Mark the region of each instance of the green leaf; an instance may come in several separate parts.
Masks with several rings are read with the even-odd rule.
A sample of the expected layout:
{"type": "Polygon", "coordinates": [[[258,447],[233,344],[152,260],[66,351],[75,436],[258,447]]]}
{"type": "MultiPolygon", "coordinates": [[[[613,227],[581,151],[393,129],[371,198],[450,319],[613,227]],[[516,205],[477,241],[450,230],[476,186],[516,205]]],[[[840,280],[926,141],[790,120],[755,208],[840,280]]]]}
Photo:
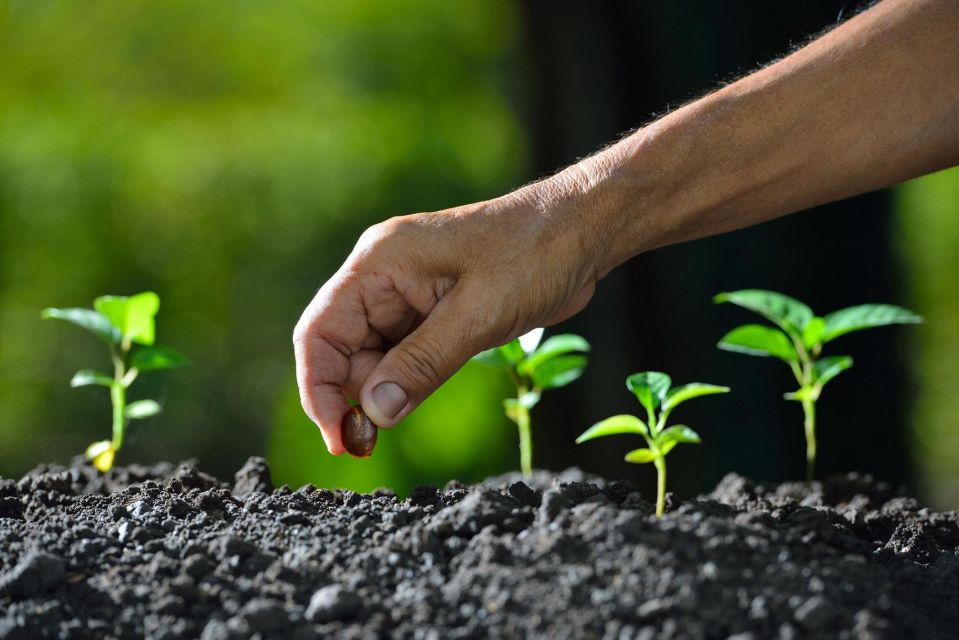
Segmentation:
{"type": "Polygon", "coordinates": [[[121,339],[121,333],[116,327],[112,325],[109,319],[102,314],[92,309],[74,308],[59,309],[55,308],[49,308],[42,311],[41,317],[45,319],[57,319],[74,324],[90,331],[109,344],[118,344],[121,339]]]}
{"type": "Polygon", "coordinates": [[[882,304],[864,304],[842,309],[826,315],[822,342],[825,343],[848,333],[864,329],[895,324],[917,324],[923,321],[922,317],[904,308],[892,305],[882,304]]]}
{"type": "Polygon", "coordinates": [[[138,369],[140,371],[147,371],[182,367],[187,366],[191,363],[186,357],[174,350],[166,347],[153,346],[149,347],[140,347],[133,355],[131,361],[131,367],[138,369]]]}
{"type": "Polygon", "coordinates": [[[155,316],[159,309],[159,297],[153,292],[144,292],[129,297],[121,296],[101,296],[94,301],[94,308],[105,316],[110,322],[120,330],[124,340],[146,345],[153,345],[155,338],[155,316]]]}
{"type": "Polygon", "coordinates": [[[818,317],[813,317],[807,324],[803,330],[802,337],[802,342],[807,349],[812,349],[815,345],[821,341],[822,335],[825,328],[825,319],[818,317]]]}
{"type": "Polygon", "coordinates": [[[108,375],[92,370],[87,369],[76,372],[70,382],[70,386],[74,388],[92,385],[99,385],[109,387],[114,383],[113,379],[108,375]]]}
{"type": "Polygon", "coordinates": [[[853,366],[853,359],[849,356],[828,356],[819,360],[814,364],[813,369],[814,381],[821,387],[827,383],[842,372],[853,366]]]}
{"type": "Polygon", "coordinates": [[[542,389],[548,389],[562,387],[572,382],[581,376],[587,364],[587,357],[580,355],[562,355],[554,358],[540,365],[532,374],[532,379],[535,387],[542,389]]]}
{"type": "Polygon", "coordinates": [[[133,402],[126,406],[124,414],[128,419],[142,419],[154,416],[161,412],[161,407],[155,400],[142,400],[133,402]]]}
{"type": "Polygon", "coordinates": [[[625,414],[610,417],[595,424],[577,438],[575,443],[582,443],[596,438],[614,435],[630,433],[642,435],[648,435],[648,430],[646,424],[638,417],[625,414]]]}
{"type": "Polygon", "coordinates": [[[552,359],[568,353],[579,352],[587,352],[591,349],[589,343],[580,336],[572,334],[562,334],[549,338],[522,363],[521,369],[524,374],[531,375],[542,365],[552,359]]]}
{"type": "Polygon", "coordinates": [[[727,393],[731,390],[727,387],[703,383],[691,383],[671,389],[667,394],[662,404],[662,411],[667,413],[683,402],[693,398],[708,395],[727,393]]]}
{"type": "Polygon", "coordinates": [[[755,324],[749,324],[735,328],[724,336],[719,342],[717,346],[724,350],[758,356],[770,356],[778,358],[788,363],[796,363],[799,359],[796,349],[788,337],[781,331],[772,327],[755,324]]]}
{"type": "Polygon", "coordinates": [[[497,368],[506,369],[510,368],[516,365],[524,359],[526,355],[519,343],[518,339],[514,339],[506,344],[486,350],[473,357],[474,360],[483,364],[497,368]]]}
{"type": "Polygon", "coordinates": [[[719,303],[728,302],[752,311],[765,317],[794,337],[800,338],[802,330],[813,317],[813,312],[807,305],[791,297],[772,291],[751,289],[720,293],[714,297],[714,302],[719,303]]]}
{"type": "Polygon", "coordinates": [[[697,444],[701,442],[700,436],[693,430],[689,427],[684,425],[675,425],[664,430],[657,436],[656,441],[657,446],[663,448],[672,443],[673,446],[678,443],[693,443],[697,444]]]}
{"type": "Polygon", "coordinates": [[[647,448],[638,448],[627,453],[624,459],[628,462],[640,464],[652,462],[659,457],[655,452],[647,448]]]}
{"type": "Polygon", "coordinates": [[[666,395],[671,385],[671,378],[665,373],[653,371],[635,373],[628,377],[626,383],[628,389],[634,393],[639,401],[650,413],[654,413],[666,395]]]}
{"type": "Polygon", "coordinates": [[[500,347],[495,347],[481,352],[475,355],[472,360],[485,365],[502,369],[506,369],[511,366],[505,355],[502,351],[500,347]]]}

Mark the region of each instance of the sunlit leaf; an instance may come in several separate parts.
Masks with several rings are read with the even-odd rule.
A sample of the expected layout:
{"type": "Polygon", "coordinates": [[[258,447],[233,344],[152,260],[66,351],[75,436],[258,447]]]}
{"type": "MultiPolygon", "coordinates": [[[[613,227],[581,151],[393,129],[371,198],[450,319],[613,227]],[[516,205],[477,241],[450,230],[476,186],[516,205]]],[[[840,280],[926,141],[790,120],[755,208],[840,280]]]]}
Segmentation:
{"type": "Polygon", "coordinates": [[[656,440],[657,446],[663,448],[672,443],[674,447],[678,443],[693,443],[697,444],[701,442],[700,436],[693,430],[689,427],[684,425],[674,425],[664,430],[657,436],[656,440]]]}
{"type": "Polygon", "coordinates": [[[133,355],[131,361],[131,367],[138,369],[140,371],[147,371],[181,367],[189,365],[190,361],[186,357],[174,350],[166,347],[153,346],[147,347],[139,347],[133,355]]]}
{"type": "Polygon", "coordinates": [[[625,434],[629,433],[643,435],[648,435],[648,430],[646,424],[638,417],[631,415],[624,414],[610,417],[595,424],[577,438],[575,443],[580,443],[597,438],[612,435],[625,434]]]}
{"type": "Polygon", "coordinates": [[[161,412],[161,407],[155,400],[141,400],[128,404],[124,413],[128,419],[145,419],[156,415],[161,412]]]}
{"type": "Polygon", "coordinates": [[[642,464],[652,462],[659,457],[655,452],[647,448],[638,448],[627,453],[624,459],[628,462],[642,464]]]}
{"type": "Polygon", "coordinates": [[[547,389],[565,386],[581,376],[587,364],[587,357],[580,355],[561,355],[543,363],[533,371],[532,377],[535,387],[542,389],[547,389]]]}
{"type": "Polygon", "coordinates": [[[799,359],[794,346],[788,337],[781,331],[772,327],[755,324],[749,324],[735,328],[724,336],[717,345],[720,349],[757,356],[770,356],[778,358],[788,363],[796,363],[799,359]]]}
{"type": "Polygon", "coordinates": [[[70,382],[70,386],[75,388],[78,387],[93,385],[99,385],[108,387],[113,385],[113,379],[108,375],[92,370],[87,369],[76,372],[70,382]]]}
{"type": "Polygon", "coordinates": [[[848,333],[864,329],[896,324],[917,324],[923,321],[922,317],[904,308],[886,304],[863,304],[836,311],[825,316],[825,326],[821,341],[825,343],[848,333]]]}
{"type": "Polygon", "coordinates": [[[626,383],[628,389],[634,393],[642,405],[651,413],[655,412],[666,395],[671,385],[671,378],[666,374],[661,372],[649,371],[634,374],[628,377],[626,383]]]}
{"type": "Polygon", "coordinates": [[[145,345],[153,345],[155,338],[155,317],[159,309],[160,299],[155,292],[143,292],[132,296],[101,296],[94,301],[94,307],[119,329],[125,340],[145,345]]]}
{"type": "Polygon", "coordinates": [[[41,315],[43,319],[57,319],[74,324],[90,331],[108,343],[117,344],[121,339],[121,333],[110,321],[106,316],[92,309],[74,308],[59,309],[55,308],[48,308],[43,311],[41,315]]]}
{"type": "Polygon", "coordinates": [[[521,369],[525,375],[532,375],[541,365],[558,356],[578,352],[587,352],[591,349],[589,343],[580,336],[572,334],[561,334],[549,338],[522,363],[521,369]]]}
{"type": "Polygon", "coordinates": [[[821,387],[823,386],[842,372],[853,366],[853,359],[849,356],[828,356],[819,360],[814,364],[813,373],[815,382],[821,387]]]}
{"type": "Polygon", "coordinates": [[[806,325],[802,333],[802,342],[807,349],[812,349],[815,345],[821,341],[825,326],[825,319],[818,317],[813,317],[806,325]]]}
{"type": "Polygon", "coordinates": [[[662,412],[669,412],[681,403],[693,398],[709,395],[726,393],[730,391],[728,387],[702,383],[691,383],[671,389],[667,394],[662,404],[662,412]]]}
{"type": "Polygon", "coordinates": [[[813,312],[807,305],[791,297],[772,291],[752,289],[721,293],[714,297],[714,303],[728,302],[752,311],[765,317],[794,337],[801,338],[801,334],[806,325],[813,317],[813,312]]]}
{"type": "Polygon", "coordinates": [[[497,368],[506,369],[513,367],[524,359],[526,355],[516,338],[506,344],[483,351],[473,357],[473,360],[483,364],[497,368]]]}
{"type": "Polygon", "coordinates": [[[519,337],[518,341],[525,354],[530,354],[534,352],[539,344],[544,333],[544,328],[536,328],[519,337]]]}

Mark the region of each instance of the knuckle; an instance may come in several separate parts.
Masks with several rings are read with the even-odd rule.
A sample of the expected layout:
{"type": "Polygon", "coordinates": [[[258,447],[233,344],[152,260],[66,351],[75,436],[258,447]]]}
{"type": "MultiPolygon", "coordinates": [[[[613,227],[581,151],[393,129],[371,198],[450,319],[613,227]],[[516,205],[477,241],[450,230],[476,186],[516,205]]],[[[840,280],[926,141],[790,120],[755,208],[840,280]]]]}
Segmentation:
{"type": "Polygon", "coordinates": [[[374,249],[382,246],[393,239],[405,233],[405,230],[409,228],[409,223],[408,218],[404,216],[393,217],[373,225],[366,229],[361,235],[358,241],[358,246],[367,249],[374,249]]]}

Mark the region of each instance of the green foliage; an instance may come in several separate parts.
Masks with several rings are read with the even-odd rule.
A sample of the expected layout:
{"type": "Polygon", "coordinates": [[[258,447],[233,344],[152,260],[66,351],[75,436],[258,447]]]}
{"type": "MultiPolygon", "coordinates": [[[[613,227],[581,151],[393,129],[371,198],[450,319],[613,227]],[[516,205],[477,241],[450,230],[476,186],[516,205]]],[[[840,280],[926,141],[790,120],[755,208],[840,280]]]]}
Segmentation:
{"type": "Polygon", "coordinates": [[[48,308],[43,311],[41,315],[43,319],[57,319],[74,324],[93,333],[109,344],[119,344],[122,336],[120,331],[111,321],[98,311],[80,308],[68,308],[64,309],[48,308]]]}
{"type": "Polygon", "coordinates": [[[142,371],[176,368],[188,364],[188,360],[174,350],[164,347],[142,346],[131,352],[132,344],[153,345],[155,332],[155,317],[159,309],[159,298],[154,292],[145,292],[132,296],[101,296],[94,301],[94,309],[45,309],[40,316],[46,319],[58,319],[81,327],[107,341],[114,370],[113,376],[87,369],[78,371],[70,381],[71,388],[95,385],[109,387],[113,411],[113,438],[108,441],[98,441],[87,447],[86,454],[100,471],[107,471],[112,467],[116,454],[122,446],[126,428],[130,420],[141,420],[160,414],[161,405],[150,398],[127,403],[127,391],[142,371]]]}
{"type": "Polygon", "coordinates": [[[721,343],[723,349],[757,356],[770,356],[778,358],[789,364],[797,363],[799,359],[798,354],[789,337],[783,332],[772,327],[753,324],[747,324],[739,327],[731,331],[724,336],[721,343]]]}
{"type": "Polygon", "coordinates": [[[648,423],[633,415],[616,415],[601,421],[588,429],[575,440],[577,444],[602,437],[623,434],[637,434],[645,439],[648,447],[633,450],[626,454],[625,461],[633,463],[654,463],[657,469],[658,485],[656,513],[661,516],[664,510],[666,471],[665,457],[677,444],[684,443],[699,444],[701,440],[698,434],[686,425],[666,426],[670,413],[683,402],[697,397],[730,392],[728,387],[702,383],[690,383],[671,389],[672,379],[663,372],[648,371],[634,374],[627,378],[626,385],[647,411],[648,423]]]}
{"type": "MultiPolygon", "coordinates": [[[[172,0],[165,2],[98,3],[16,2],[0,6],[0,403],[0,476],[17,477],[39,462],[62,461],[97,437],[100,386],[72,392],[62,380],[97,361],[99,345],[49,327],[40,340],[34,316],[51,301],[87,300],[104,291],[162,291],[160,340],[190,355],[197,365],[182,373],[175,402],[164,404],[164,430],[142,429],[125,444],[122,460],[199,458],[204,470],[226,478],[281,431],[269,451],[273,473],[327,487],[406,486],[505,471],[508,459],[497,438],[478,439],[489,426],[507,422],[500,406],[478,410],[504,389],[495,371],[468,375],[482,387],[456,397],[452,415],[418,411],[398,429],[420,448],[400,443],[402,463],[353,466],[306,453],[324,450],[320,433],[302,424],[302,440],[286,431],[302,408],[290,390],[293,368],[289,345],[292,323],[321,284],[335,272],[362,231],[385,217],[479,201],[528,180],[528,143],[513,90],[521,24],[519,6],[510,0],[377,0],[367,3],[339,0],[288,3],[172,0]],[[472,450],[442,453],[453,413],[457,428],[489,448],[491,460],[472,450]]],[[[143,375],[134,391],[154,398],[163,380],[143,375]]],[[[442,396],[429,406],[450,406],[442,396]]]]}
{"type": "Polygon", "coordinates": [[[539,401],[544,390],[565,386],[579,378],[587,365],[588,359],[583,353],[590,351],[590,344],[581,336],[570,334],[552,336],[540,345],[544,329],[538,328],[504,345],[484,351],[474,357],[477,362],[508,371],[517,388],[517,397],[504,400],[503,404],[506,415],[518,425],[521,465],[524,477],[532,474],[532,446],[530,428],[530,411],[539,401]]]}
{"type": "Polygon", "coordinates": [[[850,356],[835,356],[821,357],[823,345],[845,334],[865,329],[895,324],[914,324],[922,322],[922,318],[907,309],[887,304],[868,304],[853,306],[830,313],[823,317],[816,316],[808,306],[793,298],[772,291],[758,290],[742,290],[718,294],[713,301],[717,303],[728,302],[760,314],[772,322],[776,327],[751,324],[741,326],[727,333],[717,344],[720,349],[751,355],[777,357],[789,365],[799,385],[799,390],[785,394],[786,399],[802,402],[805,417],[804,424],[807,443],[807,480],[813,479],[816,453],[815,420],[815,405],[825,385],[841,373],[852,367],[853,361],[850,356]]]}
{"type": "Polygon", "coordinates": [[[130,297],[120,296],[102,296],[97,298],[94,303],[94,307],[106,320],[120,331],[122,343],[128,345],[132,342],[144,345],[153,345],[155,337],[155,316],[159,308],[159,298],[154,292],[144,292],[130,297]]]}
{"type": "Polygon", "coordinates": [[[898,281],[910,306],[927,320],[921,329],[910,333],[905,343],[909,350],[910,360],[906,363],[915,382],[912,386],[915,398],[911,401],[908,454],[912,462],[917,482],[932,507],[942,510],[959,508],[959,431],[956,427],[956,417],[959,413],[959,396],[956,392],[956,381],[959,377],[959,289],[956,285],[956,275],[959,271],[959,252],[955,249],[959,233],[959,166],[904,183],[894,189],[894,214],[890,231],[899,258],[897,270],[902,275],[898,281]]]}

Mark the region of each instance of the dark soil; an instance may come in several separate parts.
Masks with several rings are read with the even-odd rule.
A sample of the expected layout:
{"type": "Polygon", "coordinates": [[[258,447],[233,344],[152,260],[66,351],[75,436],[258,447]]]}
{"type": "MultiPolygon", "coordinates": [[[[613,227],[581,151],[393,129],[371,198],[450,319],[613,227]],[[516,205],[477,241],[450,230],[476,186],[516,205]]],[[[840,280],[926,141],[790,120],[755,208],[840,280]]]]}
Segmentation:
{"type": "Polygon", "coordinates": [[[683,502],[671,499],[666,517],[655,519],[651,505],[627,482],[609,482],[571,470],[558,474],[540,472],[525,485],[510,475],[475,486],[420,487],[405,501],[384,490],[369,495],[304,487],[296,491],[272,487],[265,461],[253,458],[238,473],[232,488],[201,472],[192,464],[118,468],[103,477],[81,462],[70,468],[41,467],[18,481],[0,479],[0,638],[312,638],[316,637],[503,638],[957,638],[959,626],[959,513],[934,513],[868,477],[852,475],[812,485],[757,486],[731,474],[709,495],[683,502]]]}

